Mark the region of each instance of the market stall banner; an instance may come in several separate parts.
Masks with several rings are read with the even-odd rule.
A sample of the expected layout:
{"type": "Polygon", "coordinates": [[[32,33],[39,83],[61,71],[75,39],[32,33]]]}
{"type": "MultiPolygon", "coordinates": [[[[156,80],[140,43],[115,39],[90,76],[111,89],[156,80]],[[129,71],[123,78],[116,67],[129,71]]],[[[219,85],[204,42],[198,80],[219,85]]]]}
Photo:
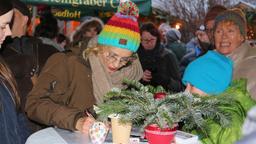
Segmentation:
{"type": "MultiPolygon", "coordinates": [[[[67,19],[78,19],[84,16],[100,16],[98,15],[107,16],[111,14],[108,14],[112,12],[116,12],[117,7],[119,4],[119,0],[20,0],[27,4],[35,5],[39,5],[43,4],[48,5],[53,7],[53,14],[57,17],[67,19]]],[[[141,16],[142,15],[146,16],[150,15],[151,11],[151,0],[132,0],[139,8],[141,16]]]]}

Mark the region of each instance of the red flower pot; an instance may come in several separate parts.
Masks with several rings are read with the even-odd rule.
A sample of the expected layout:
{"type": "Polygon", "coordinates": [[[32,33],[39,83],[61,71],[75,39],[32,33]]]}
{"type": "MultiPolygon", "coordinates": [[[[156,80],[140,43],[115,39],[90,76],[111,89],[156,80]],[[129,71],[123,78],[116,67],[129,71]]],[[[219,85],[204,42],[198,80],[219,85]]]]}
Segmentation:
{"type": "Polygon", "coordinates": [[[155,124],[150,124],[152,125],[148,125],[145,129],[145,136],[149,143],[150,144],[172,144],[170,143],[175,142],[175,138],[174,138],[176,131],[177,126],[176,126],[173,128],[167,128],[161,129],[155,124]]]}
{"type": "Polygon", "coordinates": [[[166,93],[162,92],[159,92],[154,94],[154,99],[162,99],[162,98],[166,97],[166,93]]]}

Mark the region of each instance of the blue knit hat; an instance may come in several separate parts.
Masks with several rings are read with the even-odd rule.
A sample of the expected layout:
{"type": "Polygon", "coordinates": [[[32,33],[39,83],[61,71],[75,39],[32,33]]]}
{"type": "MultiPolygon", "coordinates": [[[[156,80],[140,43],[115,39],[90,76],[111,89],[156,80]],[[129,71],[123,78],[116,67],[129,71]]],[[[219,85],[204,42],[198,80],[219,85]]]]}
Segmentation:
{"type": "Polygon", "coordinates": [[[208,51],[206,54],[200,57],[189,64],[184,73],[182,81],[185,85],[188,83],[208,94],[218,94],[223,92],[229,85],[232,79],[232,76],[233,64],[232,60],[225,56],[215,51],[208,51]]]}

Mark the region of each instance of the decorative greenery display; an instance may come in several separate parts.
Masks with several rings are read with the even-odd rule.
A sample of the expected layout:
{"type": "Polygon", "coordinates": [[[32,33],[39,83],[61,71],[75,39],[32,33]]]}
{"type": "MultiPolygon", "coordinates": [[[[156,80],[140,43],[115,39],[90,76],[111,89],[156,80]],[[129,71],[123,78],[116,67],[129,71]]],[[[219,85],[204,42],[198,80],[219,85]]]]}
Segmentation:
{"type": "MultiPolygon", "coordinates": [[[[158,89],[151,86],[145,86],[140,83],[139,82],[125,79],[124,83],[130,87],[126,89],[122,89],[114,88],[109,92],[105,96],[105,100],[103,104],[99,105],[99,109],[98,113],[99,119],[106,120],[110,114],[119,114],[121,121],[124,122],[130,121],[134,124],[142,125],[144,127],[150,124],[157,124],[161,128],[168,127],[172,128],[174,124],[181,122],[183,126],[182,125],[182,129],[188,132],[195,130],[200,131],[201,135],[207,136],[208,126],[208,122],[215,123],[219,125],[224,128],[229,127],[232,118],[231,114],[233,112],[244,117],[246,113],[240,103],[233,98],[232,93],[225,93],[221,95],[215,96],[203,96],[193,95],[187,92],[172,94],[167,93],[166,97],[162,99],[154,99],[154,94],[159,91],[159,86],[158,89]]],[[[164,90],[160,88],[160,92],[164,90]]]]}

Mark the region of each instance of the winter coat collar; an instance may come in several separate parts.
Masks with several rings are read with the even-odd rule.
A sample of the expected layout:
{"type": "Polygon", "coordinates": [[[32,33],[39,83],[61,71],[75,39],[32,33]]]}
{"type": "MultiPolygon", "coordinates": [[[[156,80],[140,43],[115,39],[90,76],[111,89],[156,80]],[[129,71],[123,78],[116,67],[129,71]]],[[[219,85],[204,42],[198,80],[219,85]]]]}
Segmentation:
{"type": "Polygon", "coordinates": [[[244,42],[230,54],[227,56],[229,57],[233,60],[234,64],[234,66],[239,65],[237,64],[246,57],[247,57],[249,49],[250,49],[250,46],[248,42],[246,41],[244,42]]]}

